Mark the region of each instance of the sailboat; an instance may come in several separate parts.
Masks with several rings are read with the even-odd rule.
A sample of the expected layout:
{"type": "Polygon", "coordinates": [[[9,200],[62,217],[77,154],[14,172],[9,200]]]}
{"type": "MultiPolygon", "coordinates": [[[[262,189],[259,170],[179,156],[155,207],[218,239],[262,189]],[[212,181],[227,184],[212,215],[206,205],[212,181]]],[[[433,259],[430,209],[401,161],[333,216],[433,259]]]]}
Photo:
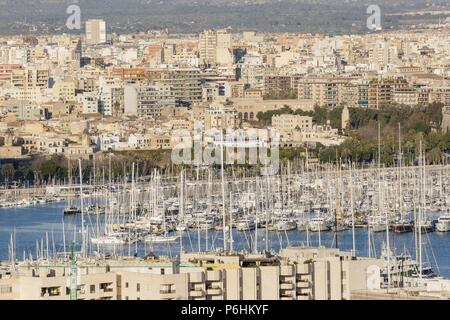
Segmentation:
{"type": "Polygon", "coordinates": [[[256,226],[255,221],[249,218],[243,218],[236,222],[236,230],[239,231],[248,231],[255,230],[256,226]]]}
{"type": "Polygon", "coordinates": [[[329,231],[330,229],[330,224],[322,217],[316,217],[312,219],[310,219],[308,227],[309,227],[309,231],[314,232],[329,231]]]}
{"type": "Polygon", "coordinates": [[[128,234],[124,232],[120,233],[118,232],[116,233],[111,233],[101,236],[95,238],[91,238],[91,242],[92,244],[101,245],[124,245],[126,242],[124,237],[128,234]]]}
{"type": "Polygon", "coordinates": [[[437,222],[435,226],[437,231],[442,232],[449,232],[450,230],[450,211],[448,212],[443,214],[439,217],[437,222]]]}
{"type": "MultiPolygon", "coordinates": [[[[72,204],[72,200],[71,195],[68,199],[68,205],[64,210],[64,215],[72,215],[81,214],[81,209],[72,204]]],[[[68,170],[68,176],[69,182],[68,180],[69,185],[72,185],[72,181],[71,170],[70,160],[69,159],[68,170]]],[[[80,194],[80,198],[82,195],[83,194],[80,194]]]]}
{"type": "Polygon", "coordinates": [[[154,243],[169,243],[178,241],[178,240],[180,237],[178,235],[170,236],[169,237],[167,233],[164,233],[164,235],[158,235],[152,234],[148,235],[144,238],[145,242],[154,243]]]}
{"type": "Polygon", "coordinates": [[[168,235],[166,223],[165,207],[163,204],[163,211],[162,209],[163,214],[162,221],[162,225],[163,235],[149,234],[144,237],[144,241],[146,242],[153,243],[166,243],[175,242],[179,239],[179,235],[169,236],[168,235]]]}
{"type": "Polygon", "coordinates": [[[295,220],[290,219],[286,217],[283,217],[279,219],[276,224],[276,230],[280,232],[281,231],[289,231],[296,230],[297,228],[297,224],[295,220]]]}
{"type": "Polygon", "coordinates": [[[414,226],[412,222],[405,219],[403,213],[403,194],[402,190],[403,186],[402,179],[402,162],[401,127],[401,123],[398,124],[399,130],[399,140],[398,138],[399,151],[398,156],[399,164],[398,168],[399,170],[398,174],[399,178],[398,177],[399,185],[398,183],[399,189],[398,197],[399,205],[398,203],[399,213],[399,218],[392,226],[392,230],[396,233],[402,233],[413,232],[414,226]]]}

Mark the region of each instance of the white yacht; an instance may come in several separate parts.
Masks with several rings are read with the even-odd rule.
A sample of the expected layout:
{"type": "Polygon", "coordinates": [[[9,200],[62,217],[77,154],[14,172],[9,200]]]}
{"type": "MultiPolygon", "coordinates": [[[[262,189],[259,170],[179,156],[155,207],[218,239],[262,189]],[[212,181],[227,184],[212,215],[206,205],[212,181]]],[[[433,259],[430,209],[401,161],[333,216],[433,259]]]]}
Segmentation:
{"type": "Polygon", "coordinates": [[[145,242],[156,243],[167,243],[176,242],[179,238],[179,236],[177,235],[172,236],[164,235],[158,235],[150,234],[152,235],[147,235],[145,238],[145,242]]]}
{"type": "Polygon", "coordinates": [[[118,235],[112,234],[110,235],[106,235],[95,238],[91,238],[91,243],[97,245],[124,245],[125,243],[125,241],[123,237],[121,237],[121,234],[116,234],[118,235]]]}
{"type": "Polygon", "coordinates": [[[442,232],[449,232],[450,230],[450,213],[446,213],[446,214],[440,216],[435,226],[437,231],[442,232]]]}
{"type": "Polygon", "coordinates": [[[276,230],[279,231],[289,231],[296,230],[297,228],[297,223],[293,220],[285,218],[281,218],[277,223],[276,226],[276,230]]]}
{"type": "Polygon", "coordinates": [[[215,228],[215,221],[213,219],[209,219],[207,218],[199,221],[198,227],[199,229],[204,231],[207,230],[211,230],[215,228]]]}
{"type": "Polygon", "coordinates": [[[239,231],[250,231],[255,229],[256,227],[256,225],[254,221],[250,219],[241,219],[243,220],[239,220],[236,224],[236,229],[239,231]]]}
{"type": "Polygon", "coordinates": [[[323,218],[319,217],[318,217],[310,220],[308,226],[310,231],[313,232],[325,231],[329,231],[330,227],[329,223],[323,218]]]}
{"type": "Polygon", "coordinates": [[[370,216],[369,218],[368,225],[371,231],[374,232],[385,232],[386,230],[385,218],[381,216],[370,216]]]}

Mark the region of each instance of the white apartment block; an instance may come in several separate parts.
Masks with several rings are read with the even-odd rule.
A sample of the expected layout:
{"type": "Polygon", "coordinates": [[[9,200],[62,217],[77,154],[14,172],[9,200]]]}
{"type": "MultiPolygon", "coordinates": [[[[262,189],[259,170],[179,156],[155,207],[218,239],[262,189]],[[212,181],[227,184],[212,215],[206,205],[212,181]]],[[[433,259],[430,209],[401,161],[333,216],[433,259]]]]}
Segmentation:
{"type": "Polygon", "coordinates": [[[76,96],[77,100],[82,106],[82,113],[85,114],[94,114],[99,112],[99,106],[98,93],[96,92],[85,92],[82,94],[80,94],[76,96]]]}

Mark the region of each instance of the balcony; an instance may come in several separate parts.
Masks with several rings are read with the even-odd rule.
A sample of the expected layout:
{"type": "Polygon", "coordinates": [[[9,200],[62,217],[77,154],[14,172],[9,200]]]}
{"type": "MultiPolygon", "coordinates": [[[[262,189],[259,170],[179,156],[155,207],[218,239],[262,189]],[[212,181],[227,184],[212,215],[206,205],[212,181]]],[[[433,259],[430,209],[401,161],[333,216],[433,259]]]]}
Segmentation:
{"type": "Polygon", "coordinates": [[[294,300],[294,295],[291,293],[281,293],[280,296],[280,300],[294,300]]]}
{"type": "Polygon", "coordinates": [[[222,293],[222,289],[219,287],[212,287],[207,289],[207,295],[221,295],[222,293]]]}
{"type": "Polygon", "coordinates": [[[160,294],[163,295],[167,295],[174,294],[177,292],[174,290],[160,290],[160,294]]]}
{"type": "Polygon", "coordinates": [[[100,286],[100,292],[108,293],[113,292],[112,283],[101,283],[100,286]]]}
{"type": "Polygon", "coordinates": [[[294,270],[293,266],[281,266],[280,275],[281,276],[294,276],[294,270]]]}
{"type": "Polygon", "coordinates": [[[41,288],[41,297],[48,298],[46,297],[51,297],[60,296],[61,294],[61,292],[60,287],[50,287],[46,288],[41,288]]]}
{"type": "Polygon", "coordinates": [[[298,281],[297,284],[297,288],[309,288],[310,286],[310,285],[309,281],[298,281]]]}
{"type": "Polygon", "coordinates": [[[174,298],[174,296],[176,293],[176,291],[174,290],[160,290],[160,293],[161,299],[169,299],[174,298]]]}
{"type": "Polygon", "coordinates": [[[202,289],[195,289],[190,291],[189,296],[193,298],[200,298],[204,296],[204,290],[202,289]]]}
{"type": "Polygon", "coordinates": [[[281,283],[280,285],[280,289],[283,290],[292,290],[294,289],[294,285],[293,283],[289,283],[285,282],[286,283],[281,283]]]}

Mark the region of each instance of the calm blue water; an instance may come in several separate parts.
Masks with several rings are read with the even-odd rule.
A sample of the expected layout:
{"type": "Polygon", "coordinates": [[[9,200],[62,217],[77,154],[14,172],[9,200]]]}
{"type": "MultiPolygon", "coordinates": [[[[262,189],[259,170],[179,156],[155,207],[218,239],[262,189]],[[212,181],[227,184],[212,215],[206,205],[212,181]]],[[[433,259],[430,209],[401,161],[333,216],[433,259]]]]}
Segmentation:
{"type": "MultiPolygon", "coordinates": [[[[11,234],[15,229],[16,257],[22,259],[24,250],[27,256],[31,254],[36,257],[36,240],[46,248],[46,232],[48,233],[49,245],[49,251],[63,252],[63,220],[65,230],[66,250],[69,250],[69,245],[74,238],[79,244],[81,239],[80,235],[81,215],[73,217],[63,215],[64,203],[58,203],[49,205],[40,205],[24,208],[0,208],[0,260],[7,260],[9,256],[8,249],[11,234]]],[[[434,269],[444,276],[450,277],[450,233],[446,234],[434,232],[423,235],[424,251],[424,259],[433,265],[434,269]]],[[[163,244],[155,245],[152,249],[148,244],[140,243],[136,245],[112,248],[103,248],[89,247],[90,252],[99,250],[103,253],[134,254],[141,256],[153,251],[156,255],[165,255],[175,257],[180,251],[180,242],[169,244],[163,244]]],[[[269,232],[269,243],[271,248],[276,251],[288,245],[306,245],[307,237],[307,232],[292,231],[287,233],[269,232]]],[[[391,248],[399,255],[405,248],[414,256],[414,233],[398,234],[390,233],[391,248]]],[[[207,235],[204,231],[200,233],[200,249],[205,251],[206,245],[211,249],[222,247],[222,231],[209,231],[207,235]]],[[[253,243],[254,232],[244,233],[234,231],[234,250],[248,250],[253,243]]],[[[199,251],[198,233],[195,229],[183,234],[183,246],[186,251],[199,251]]],[[[366,256],[368,249],[367,231],[363,229],[356,229],[356,243],[357,255],[366,256]]],[[[350,252],[352,245],[352,239],[351,230],[339,232],[339,248],[350,252]]],[[[335,247],[334,232],[321,232],[321,244],[327,247],[335,247]]],[[[385,233],[375,233],[372,238],[375,245],[376,255],[380,254],[382,244],[385,239],[385,233]]],[[[96,216],[85,216],[87,226],[90,233],[94,233],[96,229],[96,216]]],[[[259,243],[257,248],[262,251],[265,247],[265,230],[259,229],[258,234],[259,243]]],[[[319,246],[319,238],[318,233],[309,232],[310,246],[319,246]]]]}

